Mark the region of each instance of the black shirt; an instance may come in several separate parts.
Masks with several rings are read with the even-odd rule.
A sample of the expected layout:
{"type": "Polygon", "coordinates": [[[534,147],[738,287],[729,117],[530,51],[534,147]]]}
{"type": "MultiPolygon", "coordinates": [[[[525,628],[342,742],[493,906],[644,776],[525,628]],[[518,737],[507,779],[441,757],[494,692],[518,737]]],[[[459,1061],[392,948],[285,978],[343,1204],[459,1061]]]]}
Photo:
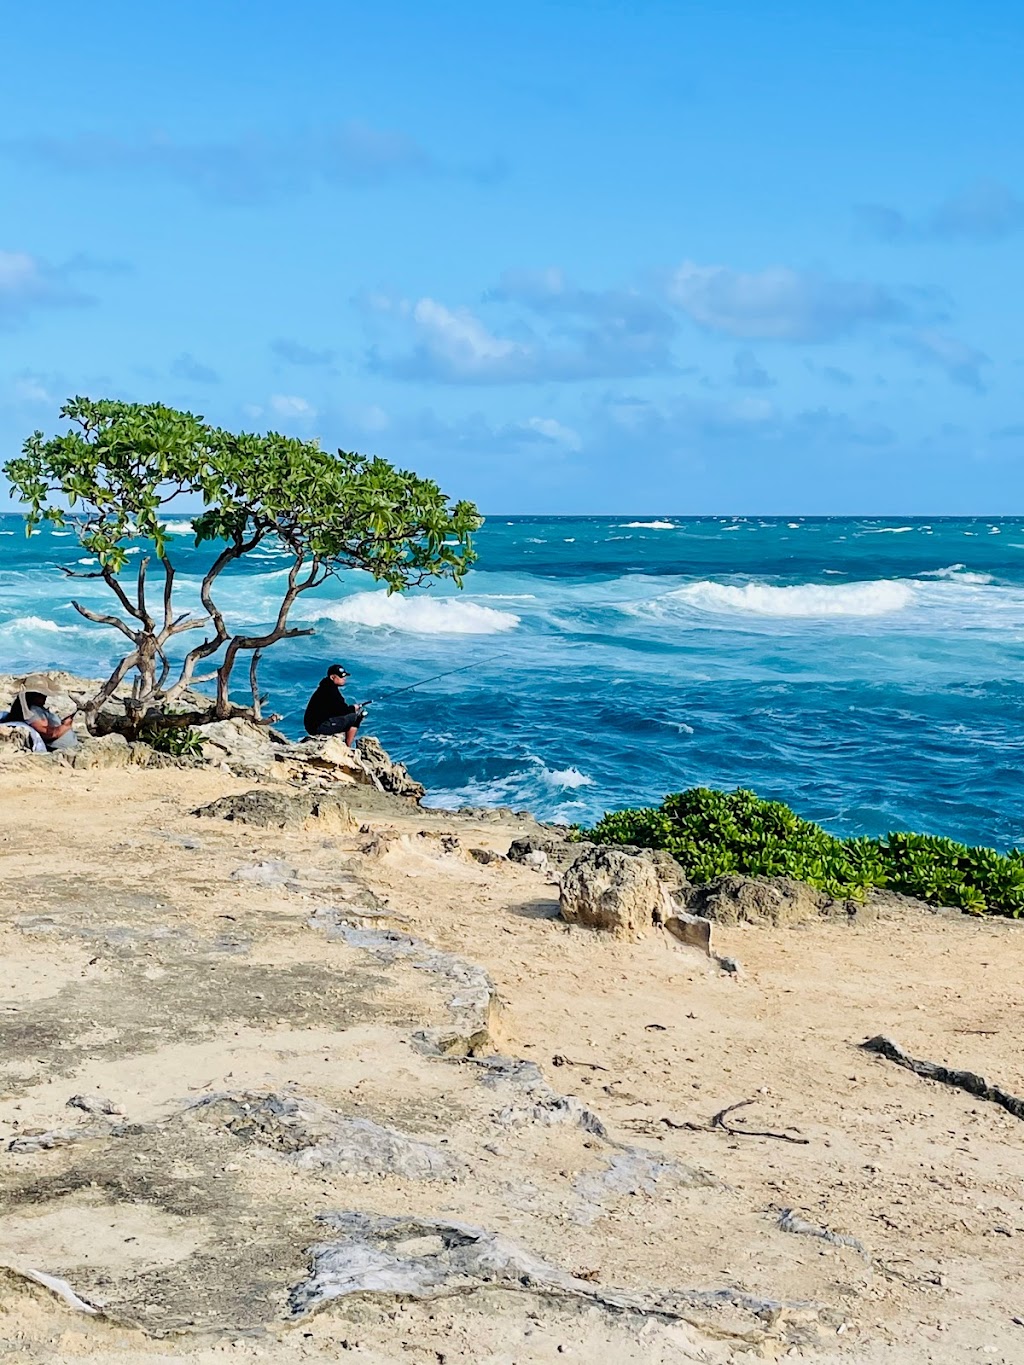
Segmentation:
{"type": "Polygon", "coordinates": [[[320,726],[328,719],[350,713],[356,709],[347,703],[338,686],[328,678],[323,678],[309,701],[304,713],[303,721],[306,732],[311,735],[317,734],[320,726]]]}

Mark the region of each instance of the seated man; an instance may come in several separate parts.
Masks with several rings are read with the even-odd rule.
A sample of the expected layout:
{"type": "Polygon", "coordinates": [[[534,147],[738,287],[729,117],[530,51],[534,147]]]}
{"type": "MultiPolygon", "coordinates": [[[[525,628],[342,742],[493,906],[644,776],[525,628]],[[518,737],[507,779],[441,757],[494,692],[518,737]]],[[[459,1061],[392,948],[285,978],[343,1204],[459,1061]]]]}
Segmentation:
{"type": "Polygon", "coordinates": [[[358,729],[364,718],[364,712],[358,707],[347,702],[341,692],[341,688],[350,676],[340,664],[331,665],[307,704],[304,715],[304,726],[308,734],[313,736],[343,734],[349,748],[353,747],[358,729]]]}
{"type": "Polygon", "coordinates": [[[62,719],[46,708],[46,683],[44,679],[29,678],[14,700],[5,718],[5,723],[21,723],[34,732],[48,751],[57,752],[72,750],[78,747],[78,739],[72,728],[74,712],[62,719]]]}

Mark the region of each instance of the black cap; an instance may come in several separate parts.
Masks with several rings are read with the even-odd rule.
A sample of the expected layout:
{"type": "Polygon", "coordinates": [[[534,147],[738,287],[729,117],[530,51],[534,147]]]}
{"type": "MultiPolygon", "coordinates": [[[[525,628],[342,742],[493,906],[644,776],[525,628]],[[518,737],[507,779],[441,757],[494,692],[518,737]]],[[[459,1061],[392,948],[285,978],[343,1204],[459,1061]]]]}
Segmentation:
{"type": "Polygon", "coordinates": [[[345,668],[340,664],[331,664],[327,670],[327,676],[337,675],[350,676],[345,668]]]}

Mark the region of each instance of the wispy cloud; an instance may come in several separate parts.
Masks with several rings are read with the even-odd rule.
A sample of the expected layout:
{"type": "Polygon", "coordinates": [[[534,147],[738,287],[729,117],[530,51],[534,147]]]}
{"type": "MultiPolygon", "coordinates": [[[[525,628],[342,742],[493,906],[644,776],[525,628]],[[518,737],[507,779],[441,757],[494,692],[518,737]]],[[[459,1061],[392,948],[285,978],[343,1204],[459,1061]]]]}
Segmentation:
{"type": "Polygon", "coordinates": [[[32,311],[39,308],[84,306],[93,302],[92,298],[80,291],[73,281],[73,274],[83,266],[74,262],[55,266],[28,252],[0,250],[0,327],[11,327],[22,323],[32,311]]]}
{"type": "Polygon", "coordinates": [[[221,381],[218,372],[196,360],[190,353],[183,353],[176,358],[171,367],[171,371],[174,376],[191,382],[206,384],[217,384],[221,381]]]}
{"type": "Polygon", "coordinates": [[[861,225],[874,236],[893,244],[927,240],[955,240],[992,241],[1007,237],[1024,229],[1024,201],[1002,183],[982,178],[919,215],[911,215],[890,206],[874,204],[860,206],[856,212],[861,225]]]}
{"type": "Polygon", "coordinates": [[[186,186],[204,198],[237,203],[259,202],[310,189],[317,185],[366,186],[402,177],[449,175],[485,181],[501,173],[496,164],[458,167],[442,162],[407,133],[377,128],[355,119],[333,127],[276,137],[255,133],[240,137],[186,143],[163,131],[132,139],[85,133],[70,138],[38,137],[5,140],[0,149],[10,155],[69,174],[95,175],[101,173],[162,177],[186,186]]]}
{"type": "Polygon", "coordinates": [[[290,364],[302,367],[329,367],[336,357],[333,350],[312,348],[295,341],[279,337],[271,343],[271,351],[280,359],[290,364]]]}
{"type": "Polygon", "coordinates": [[[956,338],[937,330],[924,328],[915,330],[897,338],[897,343],[912,354],[920,363],[940,367],[952,381],[980,392],[984,389],[981,368],[990,361],[985,353],[956,338]]]}
{"type": "Polygon", "coordinates": [[[411,336],[411,348],[370,352],[371,367],[400,379],[454,383],[502,384],[635,376],[672,369],[670,345],[677,324],[662,303],[627,290],[588,291],[571,284],[559,270],[539,272],[509,272],[484,296],[482,306],[504,316],[492,325],[468,306],[451,307],[427,296],[413,301],[370,295],[361,302],[367,313],[389,321],[411,336]],[[517,318],[508,319],[509,308],[519,311],[517,318]]]}
{"type": "Polygon", "coordinates": [[[846,446],[881,448],[895,440],[894,431],[870,416],[859,416],[822,406],[789,411],[763,397],[748,396],[725,401],[682,396],[659,402],[636,396],[621,395],[605,398],[595,413],[595,438],[612,448],[618,448],[624,435],[651,451],[690,453],[732,447],[743,452],[757,445],[786,450],[787,454],[799,449],[834,450],[846,446]]]}
{"type": "Polygon", "coordinates": [[[269,409],[278,416],[288,418],[313,419],[317,414],[316,409],[309,401],[300,396],[275,394],[269,399],[269,409]]]}
{"type": "Polygon", "coordinates": [[[736,352],[733,359],[732,383],[738,387],[749,388],[765,388],[774,386],[775,381],[757,360],[752,351],[745,349],[736,352]]]}
{"type": "Polygon", "coordinates": [[[705,330],[745,339],[812,343],[832,340],[866,324],[895,320],[905,314],[905,306],[883,286],[865,281],[846,281],[785,266],[773,266],[758,272],[744,272],[722,265],[701,266],[689,260],[676,269],[667,280],[668,300],[705,330]]]}

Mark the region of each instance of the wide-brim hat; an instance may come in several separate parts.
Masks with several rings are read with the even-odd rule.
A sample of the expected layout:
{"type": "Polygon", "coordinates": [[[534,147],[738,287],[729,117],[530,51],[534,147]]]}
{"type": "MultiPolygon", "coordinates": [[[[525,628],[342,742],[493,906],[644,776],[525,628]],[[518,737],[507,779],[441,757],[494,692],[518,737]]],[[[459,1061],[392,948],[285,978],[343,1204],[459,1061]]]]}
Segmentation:
{"type": "Polygon", "coordinates": [[[46,696],[53,690],[50,679],[47,675],[43,674],[27,675],[22,681],[19,690],[30,692],[40,693],[46,696]]]}

